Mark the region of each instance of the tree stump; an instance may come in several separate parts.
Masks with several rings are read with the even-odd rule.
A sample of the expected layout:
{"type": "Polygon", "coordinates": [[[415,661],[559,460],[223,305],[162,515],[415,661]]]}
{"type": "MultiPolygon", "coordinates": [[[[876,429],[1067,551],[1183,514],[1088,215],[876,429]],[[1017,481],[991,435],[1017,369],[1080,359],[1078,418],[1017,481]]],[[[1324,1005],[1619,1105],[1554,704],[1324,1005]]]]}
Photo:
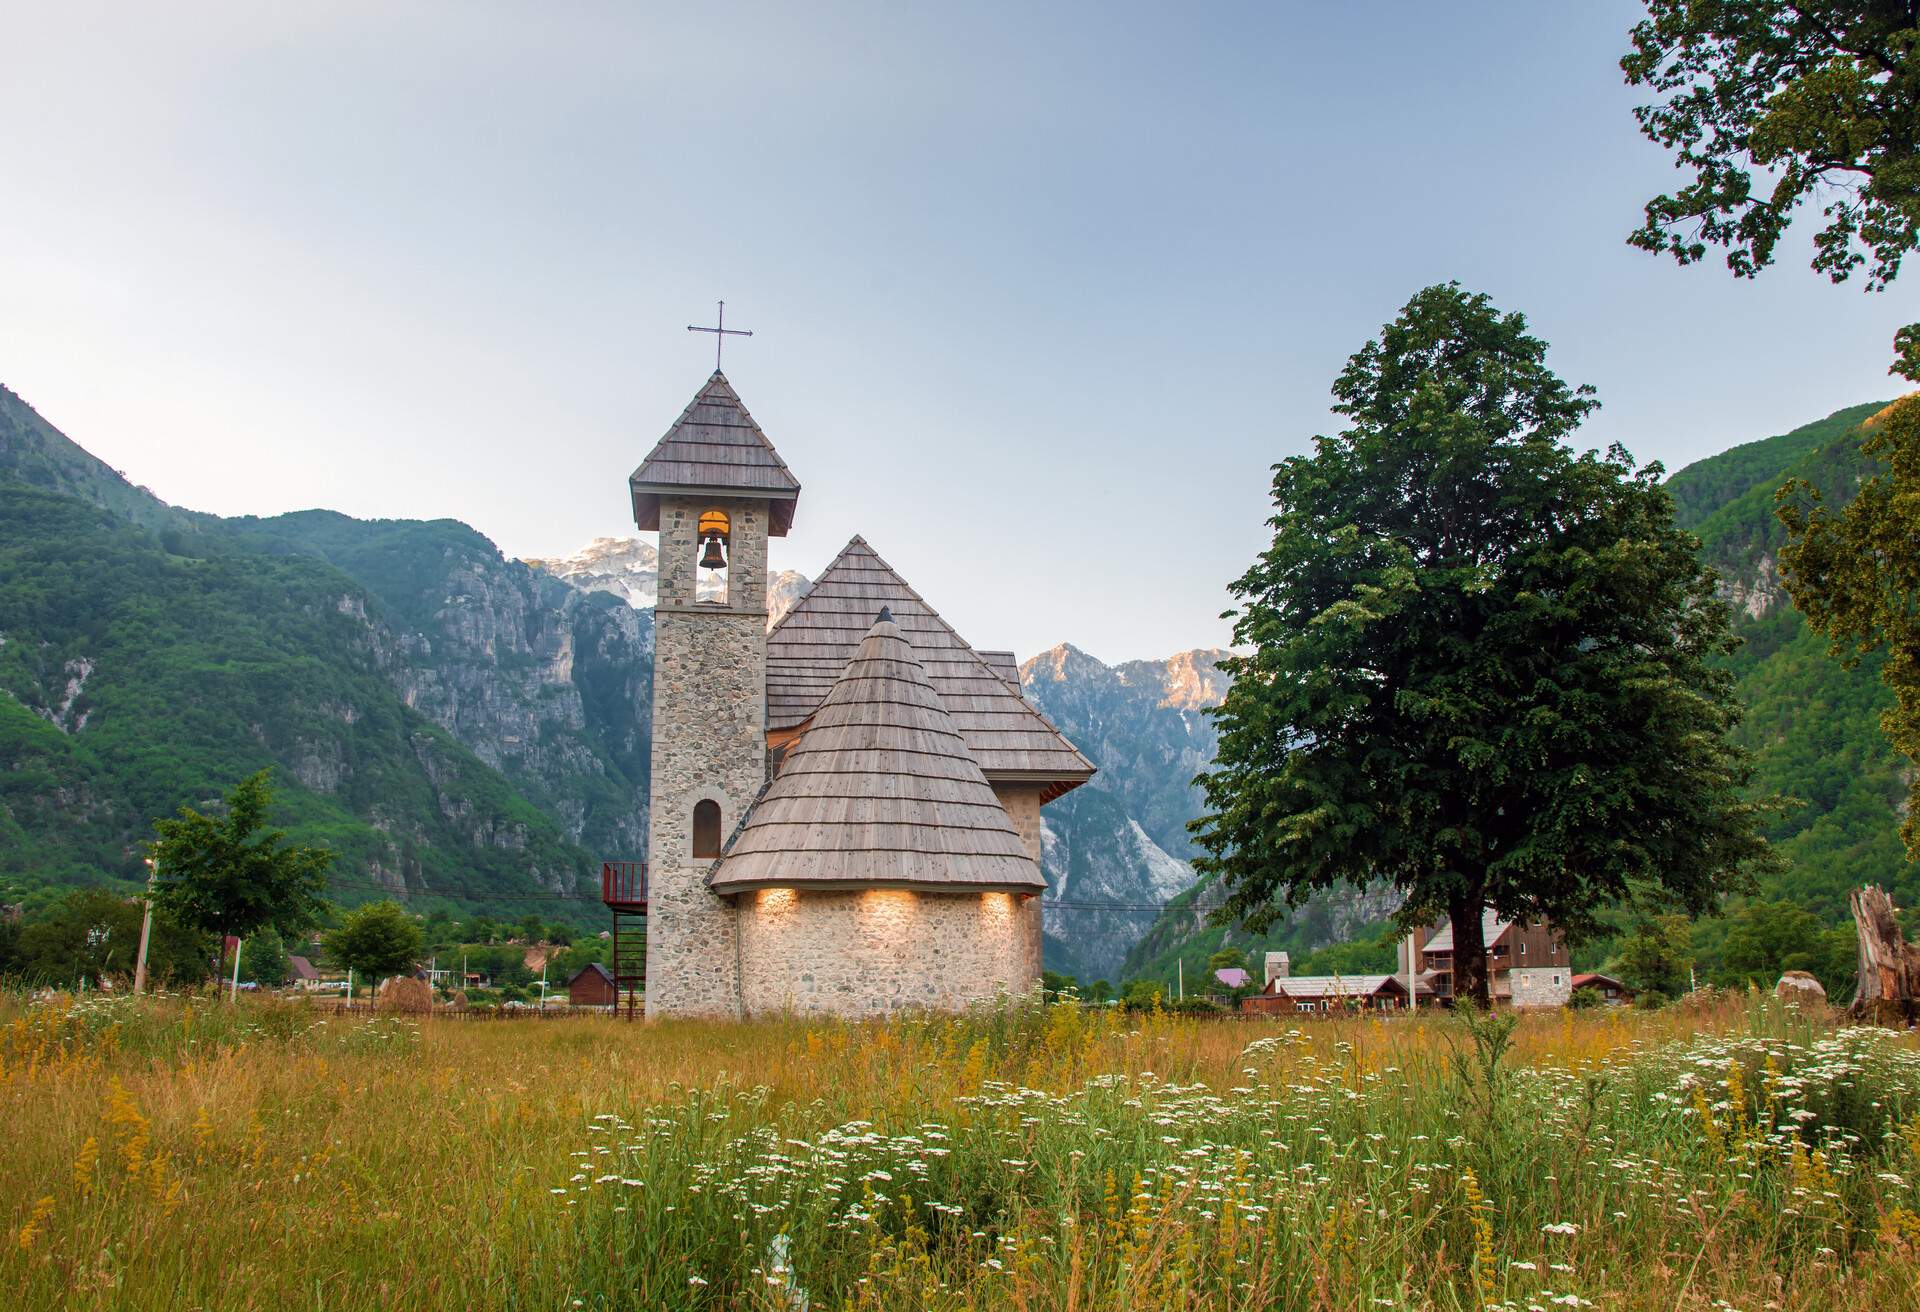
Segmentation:
{"type": "Polygon", "coordinates": [[[1908,944],[1901,932],[1890,895],[1875,885],[1854,890],[1849,899],[1858,937],[1857,989],[1850,1011],[1853,1017],[1883,1024],[1912,1024],[1920,1013],[1920,945],[1908,944]]]}

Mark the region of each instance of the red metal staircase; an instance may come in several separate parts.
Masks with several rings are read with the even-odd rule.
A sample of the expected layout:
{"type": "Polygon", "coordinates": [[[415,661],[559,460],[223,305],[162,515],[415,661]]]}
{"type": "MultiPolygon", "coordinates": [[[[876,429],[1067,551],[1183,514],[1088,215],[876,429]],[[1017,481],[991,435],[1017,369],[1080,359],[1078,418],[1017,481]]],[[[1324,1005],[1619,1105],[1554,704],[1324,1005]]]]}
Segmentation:
{"type": "Polygon", "coordinates": [[[645,985],[647,894],[647,872],[645,863],[636,861],[605,861],[602,870],[602,897],[612,914],[612,933],[609,969],[614,981],[617,1011],[620,995],[625,994],[629,1020],[635,1016],[645,985]]]}

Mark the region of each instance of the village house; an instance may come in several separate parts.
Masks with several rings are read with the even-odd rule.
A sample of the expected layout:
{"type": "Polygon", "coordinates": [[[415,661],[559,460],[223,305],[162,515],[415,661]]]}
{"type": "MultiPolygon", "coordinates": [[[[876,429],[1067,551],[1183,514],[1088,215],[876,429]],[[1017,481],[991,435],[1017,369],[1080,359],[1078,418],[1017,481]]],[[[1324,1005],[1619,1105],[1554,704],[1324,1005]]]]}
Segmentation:
{"type": "MultiPolygon", "coordinates": [[[[1492,1001],[1521,1009],[1563,1006],[1569,999],[1574,986],[1570,957],[1561,932],[1540,920],[1517,923],[1505,921],[1489,910],[1481,917],[1492,1001]]],[[[1454,997],[1454,937],[1451,922],[1443,918],[1433,926],[1416,929],[1411,938],[1418,980],[1444,1005],[1451,1005],[1454,997]]],[[[1404,939],[1399,946],[1398,972],[1404,978],[1408,968],[1408,944],[1404,939]]]]}
{"type": "MultiPolygon", "coordinates": [[[[1241,1000],[1241,1011],[1253,1014],[1285,1015],[1296,1014],[1327,1014],[1356,1011],[1394,1011],[1406,1009],[1408,993],[1405,979],[1379,974],[1340,976],[1292,976],[1289,954],[1285,950],[1266,953],[1263,990],[1241,1000]]],[[[1420,984],[1420,1005],[1430,1005],[1435,1001],[1428,986],[1420,984]]]]}
{"type": "Polygon", "coordinates": [[[628,995],[644,978],[647,1015],[751,1016],[785,1011],[860,1016],[907,1008],[956,1008],[1035,987],[1041,970],[1040,808],[1090,778],[1095,769],[1023,695],[1011,653],[974,649],[862,538],[855,536],[771,631],[766,599],[769,543],[791,529],[801,486],[718,369],[629,480],[636,526],[660,533],[648,861],[607,863],[602,896],[614,913],[612,979],[628,995]],[[644,923],[645,958],[633,948],[644,923]]]}
{"type": "Polygon", "coordinates": [[[323,981],[320,973],[306,956],[294,954],[288,954],[288,980],[296,989],[304,991],[315,991],[322,987],[323,981]]]}
{"type": "Polygon", "coordinates": [[[615,1007],[618,1002],[618,994],[613,975],[604,964],[593,962],[584,966],[567,981],[569,1005],[577,1007],[615,1007]]]}
{"type": "Polygon", "coordinates": [[[1607,1006],[1624,1006],[1632,1002],[1636,992],[1616,978],[1602,974],[1589,972],[1572,975],[1572,990],[1589,989],[1599,994],[1607,1006]]]}
{"type": "Polygon", "coordinates": [[[1405,984],[1392,975],[1370,975],[1291,977],[1270,981],[1263,991],[1242,1000],[1242,1010],[1254,1014],[1338,1013],[1352,1011],[1397,1011],[1405,1008],[1407,995],[1405,984]]]}

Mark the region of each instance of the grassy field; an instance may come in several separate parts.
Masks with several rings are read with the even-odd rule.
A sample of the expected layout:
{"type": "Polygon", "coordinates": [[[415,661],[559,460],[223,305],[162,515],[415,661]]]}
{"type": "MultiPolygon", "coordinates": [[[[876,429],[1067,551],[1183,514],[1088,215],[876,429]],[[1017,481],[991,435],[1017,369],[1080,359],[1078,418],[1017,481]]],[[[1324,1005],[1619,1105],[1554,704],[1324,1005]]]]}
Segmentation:
{"type": "Polygon", "coordinates": [[[1887,1309],[1920,1307],[1920,1050],[1911,1036],[1851,1029],[1738,997],[1685,1011],[1528,1016],[1509,1034],[1499,1022],[1335,1020],[1298,1026],[1117,1015],[1067,1006],[862,1026],[479,1022],[328,1017],[295,1003],[40,999],[0,995],[0,1288],[24,1308],[592,1308],[919,1309],[1404,1308],[1887,1309]]]}

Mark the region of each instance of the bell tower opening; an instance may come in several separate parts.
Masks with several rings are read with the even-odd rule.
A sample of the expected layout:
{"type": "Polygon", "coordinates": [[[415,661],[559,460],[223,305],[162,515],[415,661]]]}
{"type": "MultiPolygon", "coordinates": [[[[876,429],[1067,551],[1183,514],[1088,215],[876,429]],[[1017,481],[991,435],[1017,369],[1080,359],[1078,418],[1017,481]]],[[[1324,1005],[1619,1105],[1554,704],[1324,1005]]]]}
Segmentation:
{"type": "Polygon", "coordinates": [[[710,799],[701,799],[693,808],[692,854],[696,859],[715,858],[721,856],[721,811],[718,803],[710,799]]]}
{"type": "Polygon", "coordinates": [[[726,606],[729,602],[729,560],[731,525],[727,512],[717,509],[709,509],[701,513],[698,519],[695,543],[698,553],[695,595],[696,604],[726,606]]]}

